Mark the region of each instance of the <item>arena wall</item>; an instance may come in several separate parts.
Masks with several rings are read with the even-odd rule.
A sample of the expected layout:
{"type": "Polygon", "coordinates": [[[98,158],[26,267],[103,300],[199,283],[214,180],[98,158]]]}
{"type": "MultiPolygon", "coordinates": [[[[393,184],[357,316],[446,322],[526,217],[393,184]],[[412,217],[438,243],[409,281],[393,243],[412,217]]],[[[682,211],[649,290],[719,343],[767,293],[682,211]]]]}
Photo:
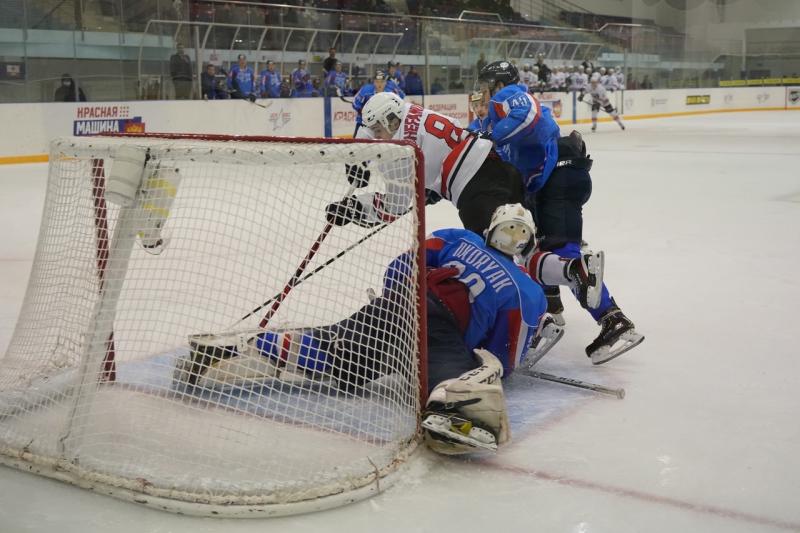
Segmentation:
{"type": "MultiPolygon", "coordinates": [[[[351,136],[353,131],[355,115],[350,104],[339,99],[309,98],[260,100],[256,104],[245,101],[134,101],[126,102],[0,104],[0,117],[7,126],[0,133],[0,163],[17,163],[47,161],[48,141],[56,136],[87,135],[110,131],[203,133],[316,137],[321,136],[351,136]]],[[[752,87],[625,91],[612,94],[612,101],[627,120],[657,118],[710,113],[764,110],[800,110],[800,87],[752,87]]],[[[591,110],[587,102],[579,102],[572,93],[544,93],[541,98],[562,126],[590,122],[591,110]]],[[[471,119],[467,94],[412,97],[408,99],[459,119],[465,126],[471,119]]],[[[607,119],[607,115],[600,111],[601,120],[607,119]]]]}

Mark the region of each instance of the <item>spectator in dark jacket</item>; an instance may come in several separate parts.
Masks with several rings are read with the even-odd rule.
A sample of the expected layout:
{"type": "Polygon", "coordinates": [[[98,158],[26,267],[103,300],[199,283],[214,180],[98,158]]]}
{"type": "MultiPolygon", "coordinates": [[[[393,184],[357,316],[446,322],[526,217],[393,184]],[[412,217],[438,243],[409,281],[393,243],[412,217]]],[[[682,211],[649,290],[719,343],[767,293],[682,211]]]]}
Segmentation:
{"type": "Polygon", "coordinates": [[[228,95],[225,89],[225,82],[223,78],[217,78],[216,68],[213,64],[209,63],[201,76],[201,84],[202,98],[208,100],[223,99],[227,99],[228,95]]]}
{"type": "Polygon", "coordinates": [[[83,102],[87,101],[84,91],[79,87],[76,94],[76,85],[71,75],[64,73],[61,78],[61,85],[55,90],[54,101],[59,102],[70,102],[79,101],[83,102]]]}
{"type": "Polygon", "coordinates": [[[323,65],[324,75],[326,75],[334,69],[337,62],[336,55],[336,49],[332,47],[329,50],[329,56],[324,60],[323,65]]]}
{"type": "Polygon", "coordinates": [[[415,68],[412,64],[405,78],[405,83],[406,89],[405,91],[407,95],[423,95],[424,93],[423,83],[421,78],[415,68]]]}
{"type": "Polygon", "coordinates": [[[192,67],[190,58],[184,51],[184,47],[178,43],[176,53],[171,56],[170,61],[170,73],[173,83],[176,99],[191,99],[192,91],[192,67]]]}

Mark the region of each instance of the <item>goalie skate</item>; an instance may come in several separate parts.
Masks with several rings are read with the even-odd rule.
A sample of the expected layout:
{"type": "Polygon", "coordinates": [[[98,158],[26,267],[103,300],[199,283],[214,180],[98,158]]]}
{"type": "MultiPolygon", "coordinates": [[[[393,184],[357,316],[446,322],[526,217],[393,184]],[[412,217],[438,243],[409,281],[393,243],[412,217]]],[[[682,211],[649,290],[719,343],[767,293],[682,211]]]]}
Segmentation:
{"type": "MultiPolygon", "coordinates": [[[[428,431],[428,438],[456,444],[453,448],[452,454],[465,453],[464,448],[473,448],[477,451],[484,450],[497,452],[497,444],[495,436],[489,431],[476,426],[470,421],[454,413],[428,413],[422,423],[422,427],[428,431]]],[[[437,447],[438,453],[447,453],[442,447],[437,447]]]]}
{"type": "MultiPolygon", "coordinates": [[[[525,363],[528,369],[534,365],[548,353],[556,343],[560,341],[564,334],[563,319],[559,322],[556,318],[550,315],[545,315],[540,329],[533,341],[530,348],[527,353],[525,363]]],[[[561,318],[560,313],[557,317],[561,318]]]]}

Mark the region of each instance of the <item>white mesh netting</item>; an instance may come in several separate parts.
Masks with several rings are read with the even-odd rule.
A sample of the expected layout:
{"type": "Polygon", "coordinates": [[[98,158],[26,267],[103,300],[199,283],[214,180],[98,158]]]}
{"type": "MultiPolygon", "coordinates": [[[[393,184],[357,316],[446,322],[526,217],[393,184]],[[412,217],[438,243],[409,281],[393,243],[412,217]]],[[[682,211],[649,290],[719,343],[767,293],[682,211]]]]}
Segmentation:
{"type": "Polygon", "coordinates": [[[0,368],[0,459],[7,463],[143,503],[197,514],[262,515],[312,510],[351,501],[378,489],[378,480],[394,471],[416,444],[419,403],[419,250],[421,217],[415,149],[401,144],[138,138],[59,139],[52,143],[47,197],[34,266],[17,328],[0,368]],[[394,211],[409,211],[392,222],[370,227],[326,225],[325,208],[354,192],[345,175],[345,164],[372,162],[370,184],[356,193],[394,191],[382,200],[405,202],[394,211]],[[120,146],[149,152],[140,188],[129,208],[107,201],[105,192],[120,146]],[[190,349],[189,335],[205,334],[210,347],[190,349]]]}

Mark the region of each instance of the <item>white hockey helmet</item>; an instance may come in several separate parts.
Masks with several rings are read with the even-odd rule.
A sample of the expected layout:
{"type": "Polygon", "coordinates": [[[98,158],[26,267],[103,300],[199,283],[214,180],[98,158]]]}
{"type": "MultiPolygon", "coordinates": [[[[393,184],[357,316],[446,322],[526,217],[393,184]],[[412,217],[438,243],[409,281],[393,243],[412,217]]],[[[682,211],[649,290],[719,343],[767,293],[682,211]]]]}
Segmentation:
{"type": "Polygon", "coordinates": [[[606,73],[606,68],[604,67],[600,67],[599,70],[599,72],[601,75],[606,73]]]}
{"type": "Polygon", "coordinates": [[[595,72],[591,75],[590,80],[590,82],[595,83],[599,83],[601,79],[601,75],[599,72],[595,72]]]}
{"type": "Polygon", "coordinates": [[[370,129],[374,129],[376,125],[381,125],[389,133],[394,134],[403,118],[404,108],[404,102],[397,94],[390,92],[379,92],[372,96],[367,102],[362,110],[362,120],[364,125],[370,129]],[[396,120],[397,124],[391,125],[396,120]]]}
{"type": "Polygon", "coordinates": [[[485,240],[486,244],[509,256],[525,256],[531,252],[536,244],[535,234],[536,230],[531,212],[519,204],[504,204],[496,208],[492,216],[489,226],[485,232],[485,240]]]}

